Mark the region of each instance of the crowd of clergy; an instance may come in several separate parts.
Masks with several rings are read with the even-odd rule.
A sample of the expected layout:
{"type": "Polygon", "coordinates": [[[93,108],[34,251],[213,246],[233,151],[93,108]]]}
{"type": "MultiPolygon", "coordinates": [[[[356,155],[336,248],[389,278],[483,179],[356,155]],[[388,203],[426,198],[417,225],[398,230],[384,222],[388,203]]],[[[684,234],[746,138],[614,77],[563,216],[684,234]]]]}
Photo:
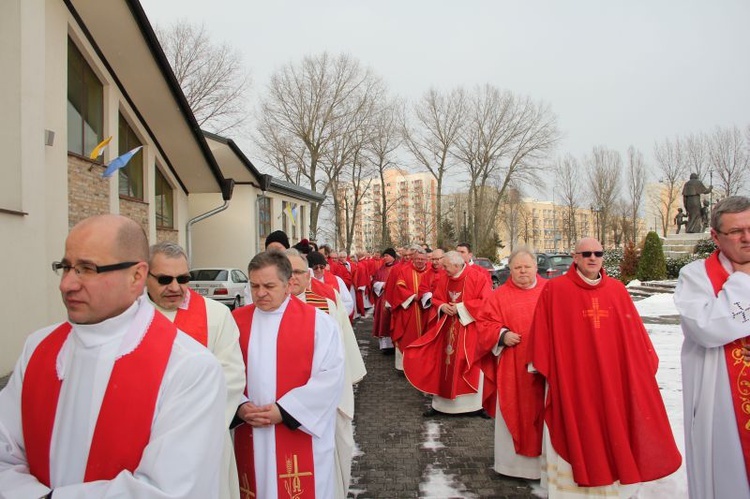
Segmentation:
{"type": "MultiPolygon", "coordinates": [[[[191,290],[188,257],[179,245],[167,242],[149,247],[145,233],[135,221],[119,215],[99,215],[80,222],[69,232],[62,260],[53,263],[68,319],[30,334],[7,386],[0,393],[0,498],[338,498],[347,498],[353,453],[354,386],[367,374],[352,326],[359,317],[370,317],[381,353],[394,357],[394,368],[417,390],[432,397],[424,418],[484,417],[494,419],[494,471],[505,476],[538,481],[549,498],[637,497],[642,484],[673,474],[683,464],[656,380],[658,357],[626,287],[603,270],[603,245],[588,237],[576,242],[571,268],[561,277],[546,280],[537,273],[535,253],[524,247],[509,256],[510,279],[493,291],[490,272],[474,263],[471,246],[465,242],[450,250],[417,245],[353,255],[303,240],[291,248],[286,234],[277,230],[266,239],[266,250],[250,259],[246,306],[231,310],[191,290]]],[[[683,268],[674,294],[685,338],[682,351],[686,467],[690,498],[750,498],[750,351],[747,324],[750,320],[750,199],[733,195],[712,207],[711,232],[717,251],[683,268]]]]}

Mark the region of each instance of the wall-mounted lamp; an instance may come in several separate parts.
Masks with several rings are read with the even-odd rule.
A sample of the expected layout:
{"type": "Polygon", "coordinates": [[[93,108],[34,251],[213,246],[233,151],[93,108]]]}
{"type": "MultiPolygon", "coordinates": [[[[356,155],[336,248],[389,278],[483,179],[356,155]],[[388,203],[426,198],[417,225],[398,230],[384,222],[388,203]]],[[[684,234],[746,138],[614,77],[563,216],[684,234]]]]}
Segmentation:
{"type": "Polygon", "coordinates": [[[45,129],[44,133],[45,141],[45,145],[48,146],[53,146],[55,137],[55,132],[51,130],[45,129]]]}

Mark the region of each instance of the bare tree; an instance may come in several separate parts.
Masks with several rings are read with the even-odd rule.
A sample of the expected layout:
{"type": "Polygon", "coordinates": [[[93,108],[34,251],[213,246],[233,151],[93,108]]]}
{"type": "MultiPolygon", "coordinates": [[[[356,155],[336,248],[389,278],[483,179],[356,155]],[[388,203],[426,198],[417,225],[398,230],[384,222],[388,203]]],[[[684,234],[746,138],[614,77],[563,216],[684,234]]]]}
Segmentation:
{"type": "Polygon", "coordinates": [[[512,187],[506,190],[504,200],[501,206],[500,218],[508,235],[510,252],[514,251],[518,244],[520,233],[522,229],[522,212],[524,208],[522,201],[522,194],[520,188],[512,187]]]}
{"type": "Polygon", "coordinates": [[[165,27],[156,26],[155,31],[166,56],[200,127],[219,134],[236,131],[244,124],[247,114],[246,109],[245,92],[251,81],[250,76],[243,66],[240,52],[227,43],[217,44],[211,40],[206,30],[205,24],[191,24],[183,19],[165,27]]]}
{"type": "Polygon", "coordinates": [[[628,196],[626,210],[625,210],[630,220],[630,224],[631,232],[624,231],[625,236],[630,238],[633,243],[637,243],[638,216],[641,206],[645,189],[646,177],[646,169],[643,154],[631,145],[628,149],[627,156],[627,184],[628,196]]]}
{"type": "Polygon", "coordinates": [[[687,173],[696,173],[701,180],[705,183],[707,174],[709,169],[708,146],[708,140],[705,134],[700,133],[698,134],[690,134],[683,140],[677,139],[680,143],[680,149],[682,153],[682,157],[687,173]]]}
{"type": "Polygon", "coordinates": [[[395,203],[402,199],[398,197],[389,201],[387,195],[385,174],[386,170],[395,166],[395,160],[397,152],[403,141],[403,136],[399,131],[399,127],[403,120],[403,108],[400,102],[391,100],[380,106],[374,116],[373,123],[373,132],[369,147],[374,169],[380,180],[379,203],[376,215],[379,219],[378,225],[380,229],[380,246],[384,247],[392,245],[390,230],[389,213],[395,203]]]}
{"type": "Polygon", "coordinates": [[[463,122],[466,105],[465,90],[458,88],[448,93],[441,93],[433,88],[426,92],[418,102],[411,109],[411,123],[405,123],[403,127],[404,143],[418,164],[432,174],[437,183],[436,195],[437,199],[437,225],[438,229],[437,240],[438,247],[443,244],[442,223],[442,199],[443,185],[451,165],[452,156],[450,152],[455,146],[463,122]]]}
{"type": "Polygon", "coordinates": [[[717,128],[708,140],[708,156],[712,170],[717,174],[718,180],[719,196],[725,196],[735,195],[744,189],[748,173],[748,168],[750,161],[746,146],[743,139],[742,132],[735,126],[730,128],[717,128]]]}
{"type": "MultiPolygon", "coordinates": [[[[335,179],[348,158],[344,150],[349,148],[336,141],[347,141],[340,136],[353,133],[356,123],[363,121],[357,114],[372,109],[370,101],[382,95],[382,82],[368,69],[362,68],[357,60],[347,55],[332,57],[325,53],[306,57],[298,64],[290,63],[282,67],[272,75],[268,88],[268,92],[261,103],[259,119],[260,123],[258,142],[265,152],[283,146],[285,153],[268,155],[265,159],[289,180],[309,187],[313,191],[327,196],[332,187],[329,180],[335,179]],[[294,157],[296,163],[279,162],[280,157],[294,157]]],[[[310,233],[313,238],[317,237],[318,225],[321,204],[311,206],[310,233]]]]}
{"type": "Polygon", "coordinates": [[[594,209],[598,214],[598,236],[602,245],[605,247],[608,229],[610,229],[614,217],[613,210],[618,199],[620,187],[620,172],[622,168],[620,153],[602,146],[594,147],[591,157],[587,158],[589,174],[588,183],[594,205],[594,209]]]}
{"type": "Polygon", "coordinates": [[[566,239],[568,249],[573,248],[575,243],[579,237],[577,229],[578,225],[576,219],[576,215],[581,197],[583,188],[582,181],[582,170],[576,158],[568,153],[564,158],[558,159],[554,167],[555,179],[555,184],[552,188],[555,190],[557,201],[562,205],[562,231],[566,239]]]}
{"type": "Polygon", "coordinates": [[[656,143],[654,147],[654,157],[656,161],[656,168],[655,173],[661,188],[653,191],[651,202],[659,216],[662,230],[662,235],[666,237],[671,220],[672,213],[686,178],[687,169],[681,145],[679,140],[672,141],[665,139],[663,143],[656,143]]]}
{"type": "Polygon", "coordinates": [[[494,226],[492,222],[497,216],[500,202],[510,183],[521,185],[527,182],[538,182],[543,160],[559,138],[555,117],[547,106],[534,103],[528,98],[519,98],[508,92],[502,92],[489,84],[476,89],[471,96],[465,126],[461,129],[455,155],[467,170],[471,210],[470,217],[472,244],[476,247],[484,247],[493,236],[494,226]]]}

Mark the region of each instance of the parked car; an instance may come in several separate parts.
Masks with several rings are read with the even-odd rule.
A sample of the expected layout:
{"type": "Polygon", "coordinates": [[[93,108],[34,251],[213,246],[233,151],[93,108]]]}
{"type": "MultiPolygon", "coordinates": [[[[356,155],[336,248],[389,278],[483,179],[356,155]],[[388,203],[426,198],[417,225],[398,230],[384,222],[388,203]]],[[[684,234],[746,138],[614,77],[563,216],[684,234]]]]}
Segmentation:
{"type": "Polygon", "coordinates": [[[500,283],[497,273],[499,272],[493,264],[488,258],[479,257],[474,259],[474,263],[486,269],[490,273],[492,280],[492,285],[493,289],[497,287],[500,283]]]}
{"type": "Polygon", "coordinates": [[[509,266],[506,265],[496,272],[497,279],[498,283],[498,286],[504,284],[510,277],[510,270],[509,266]]]}
{"type": "Polygon", "coordinates": [[[569,254],[563,253],[538,253],[537,258],[538,274],[542,277],[547,279],[559,276],[565,273],[569,268],[573,261],[573,257],[569,254]]]}
{"type": "Polygon", "coordinates": [[[234,268],[198,268],[190,270],[191,280],[189,286],[199,294],[223,303],[233,309],[240,307],[244,305],[244,290],[248,282],[248,278],[242,270],[234,268]]]}

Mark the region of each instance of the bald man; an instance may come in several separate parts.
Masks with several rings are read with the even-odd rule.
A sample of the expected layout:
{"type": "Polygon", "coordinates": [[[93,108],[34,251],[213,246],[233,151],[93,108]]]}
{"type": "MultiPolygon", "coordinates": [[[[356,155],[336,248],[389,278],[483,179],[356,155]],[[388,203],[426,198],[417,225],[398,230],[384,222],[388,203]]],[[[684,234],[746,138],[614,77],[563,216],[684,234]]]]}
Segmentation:
{"type": "Polygon", "coordinates": [[[8,384],[0,394],[0,490],[4,497],[63,497],[217,498],[224,429],[226,390],[221,367],[212,354],[156,311],[143,293],[148,273],[148,241],[141,227],[131,219],[116,215],[99,215],[80,222],[70,231],[62,260],[51,265],[60,278],[60,289],[68,320],[39,330],[29,336],[8,384]]]}

